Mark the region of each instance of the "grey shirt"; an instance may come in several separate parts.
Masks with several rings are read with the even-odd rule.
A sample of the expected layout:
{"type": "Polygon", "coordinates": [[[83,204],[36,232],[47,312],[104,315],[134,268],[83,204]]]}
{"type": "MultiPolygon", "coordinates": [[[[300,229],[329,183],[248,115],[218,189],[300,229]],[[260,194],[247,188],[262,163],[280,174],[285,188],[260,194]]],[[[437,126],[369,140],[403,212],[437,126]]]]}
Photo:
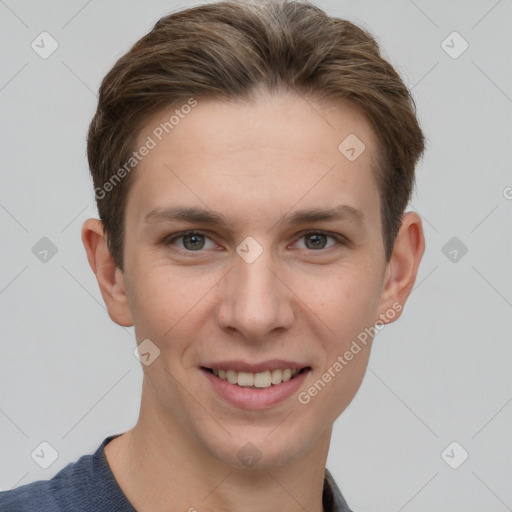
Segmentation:
{"type": "MultiPolygon", "coordinates": [[[[33,482],[8,491],[0,492],[0,512],[137,512],[119,486],[111,470],[104,453],[104,447],[108,442],[121,434],[106,437],[94,454],[81,456],[76,462],[70,463],[59,472],[51,480],[33,482]]],[[[324,512],[351,512],[334,480],[326,468],[323,493],[323,502],[324,512]]]]}

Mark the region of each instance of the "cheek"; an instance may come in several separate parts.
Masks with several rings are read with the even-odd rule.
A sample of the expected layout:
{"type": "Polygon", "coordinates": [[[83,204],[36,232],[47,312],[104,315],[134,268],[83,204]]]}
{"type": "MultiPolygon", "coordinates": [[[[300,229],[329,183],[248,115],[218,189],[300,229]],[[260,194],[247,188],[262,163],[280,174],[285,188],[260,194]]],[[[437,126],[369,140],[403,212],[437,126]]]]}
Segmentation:
{"type": "Polygon", "coordinates": [[[317,335],[324,351],[320,366],[307,382],[300,398],[308,404],[311,421],[316,422],[320,418],[324,421],[333,421],[341,414],[354,398],[362,382],[367,368],[372,342],[372,330],[378,307],[375,297],[377,288],[371,283],[346,278],[329,287],[325,295],[318,299],[318,314],[323,324],[329,327],[324,330],[325,336],[317,335]]]}
{"type": "Polygon", "coordinates": [[[195,351],[197,346],[190,341],[197,339],[199,330],[208,338],[204,333],[211,325],[207,320],[212,316],[212,298],[215,294],[215,287],[221,277],[212,272],[199,278],[190,276],[185,267],[171,270],[168,266],[152,267],[148,272],[141,272],[139,277],[134,284],[132,307],[136,337],[139,342],[147,338],[153,341],[165,354],[173,354],[165,360],[187,368],[197,359],[195,351]]]}
{"type": "Polygon", "coordinates": [[[173,330],[177,328],[182,320],[200,298],[195,296],[199,291],[185,282],[179,273],[172,274],[162,268],[156,268],[146,272],[140,271],[134,284],[131,304],[133,312],[134,324],[142,337],[160,339],[168,336],[173,330]]]}
{"type": "Polygon", "coordinates": [[[373,324],[377,314],[379,303],[380,282],[377,275],[371,271],[371,267],[363,268],[354,266],[350,269],[347,265],[336,275],[332,275],[327,279],[320,280],[318,286],[308,288],[305,292],[307,305],[325,324],[330,329],[332,336],[328,339],[333,339],[335,348],[340,348],[367,327],[373,324]]]}

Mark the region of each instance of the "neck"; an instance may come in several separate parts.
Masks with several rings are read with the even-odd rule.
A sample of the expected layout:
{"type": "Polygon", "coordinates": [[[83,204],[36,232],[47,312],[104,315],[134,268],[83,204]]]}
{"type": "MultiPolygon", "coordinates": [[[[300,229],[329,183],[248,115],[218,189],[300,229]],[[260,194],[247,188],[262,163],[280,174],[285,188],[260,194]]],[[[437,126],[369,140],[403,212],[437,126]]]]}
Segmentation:
{"type": "Polygon", "coordinates": [[[163,422],[162,415],[153,413],[157,410],[143,386],[143,395],[139,418],[135,427],[107,444],[105,448],[105,455],[116,480],[129,501],[138,512],[210,512],[223,512],[241,510],[248,512],[266,512],[270,509],[291,512],[300,509],[312,512],[323,512],[322,499],[326,459],[331,435],[331,429],[326,430],[308,452],[278,466],[267,468],[239,468],[231,466],[214,456],[177,422],[168,419],[163,422]]]}

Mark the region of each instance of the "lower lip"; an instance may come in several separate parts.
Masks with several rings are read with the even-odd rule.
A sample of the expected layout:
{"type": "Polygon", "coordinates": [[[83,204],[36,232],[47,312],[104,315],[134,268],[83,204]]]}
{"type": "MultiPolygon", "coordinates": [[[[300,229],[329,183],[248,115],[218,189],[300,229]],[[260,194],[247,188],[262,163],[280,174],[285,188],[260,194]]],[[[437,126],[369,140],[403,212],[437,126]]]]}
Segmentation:
{"type": "Polygon", "coordinates": [[[201,368],[201,370],[209,380],[216,392],[233,405],[240,408],[257,410],[271,407],[283,401],[296,393],[304,381],[307,375],[311,370],[307,369],[298,374],[294,378],[280,384],[271,386],[266,388],[242,387],[231,383],[218,377],[206,370],[201,368]]]}

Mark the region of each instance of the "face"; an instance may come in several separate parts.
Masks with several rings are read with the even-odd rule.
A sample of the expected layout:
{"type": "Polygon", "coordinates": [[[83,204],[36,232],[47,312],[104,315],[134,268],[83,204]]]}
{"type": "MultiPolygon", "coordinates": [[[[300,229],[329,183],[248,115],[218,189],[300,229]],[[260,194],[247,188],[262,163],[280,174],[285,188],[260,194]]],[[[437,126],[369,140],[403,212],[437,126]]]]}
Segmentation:
{"type": "Polygon", "coordinates": [[[142,369],[152,398],[148,413],[185,433],[190,442],[202,447],[212,456],[231,465],[241,466],[240,450],[248,441],[258,447],[261,466],[281,465],[312,449],[329,433],[333,422],[352,400],[362,381],[370,351],[372,326],[393,306],[383,293],[390,270],[384,255],[378,188],[373,174],[377,145],[370,126],[355,107],[343,103],[327,108],[295,96],[259,96],[252,104],[201,100],[160,142],[153,131],[173,114],[174,108],[151,117],[139,135],[137,148],[151,138],[157,143],[139,164],[127,201],[123,283],[138,343],[148,339],[161,351],[159,357],[142,369]],[[338,147],[351,133],[364,143],[366,149],[354,160],[350,149],[338,147]]]}

